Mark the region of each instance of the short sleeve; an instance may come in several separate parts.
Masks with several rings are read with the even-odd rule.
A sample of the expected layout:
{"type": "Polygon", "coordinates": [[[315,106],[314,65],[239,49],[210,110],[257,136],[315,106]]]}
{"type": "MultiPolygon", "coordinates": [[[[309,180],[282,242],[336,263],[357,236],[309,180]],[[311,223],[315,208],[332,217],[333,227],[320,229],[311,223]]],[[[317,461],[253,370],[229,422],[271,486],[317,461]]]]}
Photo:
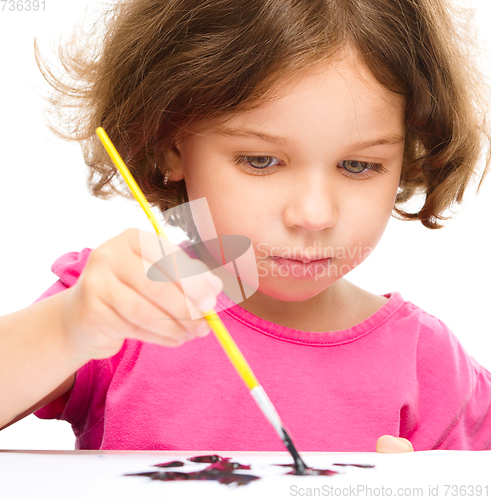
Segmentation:
{"type": "Polygon", "coordinates": [[[483,367],[465,351],[455,335],[439,320],[425,312],[419,335],[416,363],[417,384],[414,404],[406,408],[404,418],[401,424],[401,436],[410,440],[415,450],[447,449],[452,450],[485,450],[491,447],[491,373],[483,367]]]}
{"type": "Polygon", "coordinates": [[[73,432],[77,435],[84,432],[86,416],[82,410],[88,407],[88,401],[90,397],[91,388],[93,377],[93,360],[82,367],[77,371],[74,385],[71,391],[67,394],[61,396],[42,408],[33,413],[40,419],[55,419],[68,421],[72,426],[73,432]]]}
{"type": "MultiPolygon", "coordinates": [[[[34,413],[38,418],[67,420],[71,423],[75,434],[79,433],[81,429],[81,419],[76,416],[77,412],[73,411],[74,408],[85,408],[88,396],[87,396],[92,379],[92,361],[77,370],[75,382],[72,390],[58,398],[34,413]]],[[[61,292],[75,285],[83,270],[92,249],[86,248],[79,252],[70,252],[59,257],[51,266],[51,270],[59,279],[44,292],[40,296],[35,302],[43,300],[51,296],[61,292]]]]}
{"type": "Polygon", "coordinates": [[[34,302],[37,302],[68,289],[77,282],[86,264],[92,250],[93,249],[85,248],[79,252],[69,252],[59,257],[51,266],[51,270],[59,279],[37,298],[34,302]]]}

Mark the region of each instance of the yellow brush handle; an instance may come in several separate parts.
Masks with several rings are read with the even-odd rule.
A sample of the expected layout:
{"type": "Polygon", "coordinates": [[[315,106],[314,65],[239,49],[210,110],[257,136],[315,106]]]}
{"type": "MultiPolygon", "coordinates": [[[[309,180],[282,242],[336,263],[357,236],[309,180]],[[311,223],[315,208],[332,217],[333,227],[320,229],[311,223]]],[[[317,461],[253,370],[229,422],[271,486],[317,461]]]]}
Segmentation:
{"type": "MultiPolygon", "coordinates": [[[[205,316],[216,337],[235,368],[247,386],[250,390],[259,385],[257,380],[248,364],[235,342],[232,338],[221,320],[214,310],[210,310],[205,316]]],[[[114,146],[102,127],[97,127],[96,132],[103,145],[136,199],[142,207],[155,229],[158,235],[168,239],[159,223],[152,212],[150,207],[145,197],[114,146]]]]}
{"type": "Polygon", "coordinates": [[[165,233],[152,212],[150,207],[144,195],[123,161],[115,147],[105,131],[102,127],[99,127],[95,130],[98,136],[110,157],[118,169],[130,190],[145,212],[155,229],[157,233],[167,239],[165,233]]]}
{"type": "Polygon", "coordinates": [[[205,316],[217,339],[246,385],[251,390],[259,385],[259,383],[241,352],[219,317],[213,309],[205,316]]]}

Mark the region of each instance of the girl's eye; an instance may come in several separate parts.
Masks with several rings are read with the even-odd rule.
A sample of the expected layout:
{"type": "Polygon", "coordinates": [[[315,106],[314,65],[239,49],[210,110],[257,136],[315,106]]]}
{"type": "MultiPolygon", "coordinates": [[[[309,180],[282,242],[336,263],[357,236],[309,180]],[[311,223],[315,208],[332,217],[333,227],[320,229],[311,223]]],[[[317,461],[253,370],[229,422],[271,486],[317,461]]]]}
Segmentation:
{"type": "Polygon", "coordinates": [[[258,175],[266,175],[257,171],[263,170],[267,170],[269,166],[277,165],[281,161],[276,158],[271,156],[245,156],[241,155],[235,158],[235,162],[238,164],[244,164],[248,167],[251,167],[251,173],[258,175]]]}
{"type": "Polygon", "coordinates": [[[352,160],[345,160],[341,161],[339,165],[349,173],[352,174],[351,177],[360,178],[364,178],[368,177],[371,171],[378,172],[382,173],[387,171],[382,164],[376,163],[371,163],[352,160]],[[367,175],[360,175],[362,174],[369,174],[367,175]]]}
{"type": "MultiPolygon", "coordinates": [[[[279,164],[281,162],[277,158],[270,156],[247,156],[241,155],[235,158],[235,162],[240,165],[245,165],[250,173],[254,175],[265,175],[268,173],[269,167],[279,164]]],[[[349,177],[360,179],[371,177],[370,176],[371,171],[382,173],[387,171],[382,164],[365,162],[353,160],[342,160],[338,166],[346,171],[349,177]]]]}

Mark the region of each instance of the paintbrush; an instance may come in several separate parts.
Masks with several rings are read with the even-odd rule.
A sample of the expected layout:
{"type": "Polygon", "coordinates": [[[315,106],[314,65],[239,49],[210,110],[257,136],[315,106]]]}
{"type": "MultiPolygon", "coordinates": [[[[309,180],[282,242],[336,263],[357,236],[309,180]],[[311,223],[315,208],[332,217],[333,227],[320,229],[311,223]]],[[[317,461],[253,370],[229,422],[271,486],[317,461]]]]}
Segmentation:
{"type": "MultiPolygon", "coordinates": [[[[263,388],[259,383],[241,352],[217,314],[213,309],[204,316],[229,359],[250,391],[252,396],[265,416],[279,435],[294,460],[296,474],[304,474],[307,467],[300,456],[272,403],[263,388]]],[[[158,235],[168,240],[161,226],[153,214],[145,197],[111,141],[102,127],[97,127],[96,132],[104,147],[134,196],[146,213],[158,235]]]]}

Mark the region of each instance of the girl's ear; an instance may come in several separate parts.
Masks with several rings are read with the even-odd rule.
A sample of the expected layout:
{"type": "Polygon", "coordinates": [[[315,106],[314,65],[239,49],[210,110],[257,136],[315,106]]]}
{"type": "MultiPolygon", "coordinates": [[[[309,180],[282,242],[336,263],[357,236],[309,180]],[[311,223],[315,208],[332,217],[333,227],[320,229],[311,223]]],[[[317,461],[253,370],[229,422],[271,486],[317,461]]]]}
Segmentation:
{"type": "Polygon", "coordinates": [[[156,156],[156,165],[161,171],[164,176],[168,170],[171,170],[172,172],[169,177],[168,182],[176,182],[182,180],[184,177],[182,166],[182,159],[180,151],[177,145],[173,144],[168,148],[167,148],[156,156]]]}

